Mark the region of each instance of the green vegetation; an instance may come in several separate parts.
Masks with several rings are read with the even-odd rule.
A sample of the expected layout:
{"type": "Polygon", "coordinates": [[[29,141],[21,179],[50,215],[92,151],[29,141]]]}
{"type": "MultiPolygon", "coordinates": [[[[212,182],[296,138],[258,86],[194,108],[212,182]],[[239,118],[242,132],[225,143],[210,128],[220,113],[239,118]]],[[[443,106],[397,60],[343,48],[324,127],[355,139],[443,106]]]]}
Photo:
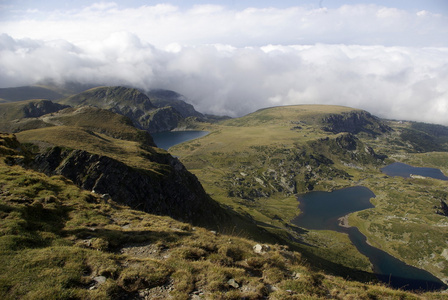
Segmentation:
{"type": "Polygon", "coordinates": [[[0,98],[4,99],[11,102],[28,100],[33,99],[43,99],[56,100],[62,98],[68,92],[61,90],[56,90],[49,87],[43,86],[23,86],[25,87],[5,88],[0,88],[0,98]]]}
{"type": "Polygon", "coordinates": [[[0,260],[2,267],[0,274],[0,298],[5,299],[111,299],[137,297],[153,299],[189,299],[194,296],[209,299],[260,299],[266,297],[273,299],[314,299],[331,297],[337,299],[373,299],[377,298],[400,299],[439,299],[440,295],[436,293],[416,294],[392,290],[380,285],[355,282],[317,272],[310,268],[300,254],[280,245],[264,245],[260,253],[253,252],[256,242],[239,237],[219,234],[165,217],[153,215],[120,206],[110,200],[106,202],[97,195],[80,189],[61,176],[49,176],[18,166],[13,166],[3,163],[10,156],[19,157],[27,154],[22,150],[9,148],[17,145],[12,136],[5,136],[1,147],[11,149],[10,154],[2,154],[0,161],[0,260]]]}
{"type": "MultiPolygon", "coordinates": [[[[447,183],[439,180],[390,178],[381,173],[380,169],[389,161],[397,160],[419,166],[438,167],[448,175],[447,152],[415,154],[415,144],[409,143],[402,134],[416,125],[411,123],[390,122],[386,125],[376,124],[374,118],[366,122],[366,129],[356,136],[345,133],[332,133],[325,131],[324,122],[334,119],[331,112],[349,114],[352,110],[342,107],[308,106],[290,106],[262,110],[241,118],[226,121],[209,129],[212,133],[198,140],[176,146],[171,149],[198,178],[213,198],[252,218],[267,230],[279,236],[294,236],[299,240],[318,247],[312,253],[332,262],[365,270],[369,268],[368,263],[355,249],[343,248],[345,235],[335,234],[330,240],[325,232],[313,231],[300,231],[289,223],[299,212],[294,195],[312,190],[331,190],[349,186],[362,185],[370,188],[377,196],[373,201],[375,208],[350,215],[350,225],[357,226],[373,245],[410,264],[427,270],[444,280],[448,280],[447,271],[448,263],[444,255],[445,247],[447,218],[436,214],[434,207],[438,205],[448,190],[447,183]],[[371,136],[372,128],[381,128],[386,131],[379,136],[377,131],[371,136]]],[[[332,127],[344,129],[344,123],[352,131],[353,122],[347,121],[332,127]]],[[[437,126],[437,132],[445,132],[437,126]]]]}
{"type": "MultiPolygon", "coordinates": [[[[444,293],[419,294],[393,290],[375,283],[369,260],[358,252],[345,234],[331,231],[305,230],[292,224],[291,220],[300,213],[295,195],[313,190],[329,190],[358,185],[369,187],[376,195],[372,202],[376,207],[349,215],[350,225],[357,226],[373,245],[412,265],[425,269],[442,279],[448,280],[447,218],[435,213],[437,204],[447,200],[448,187],[446,182],[424,178],[391,178],[381,173],[379,168],[395,160],[419,166],[438,167],[447,174],[446,128],[424,124],[391,121],[386,124],[363,111],[340,106],[302,105],[264,109],[242,118],[225,120],[208,125],[192,117],[179,124],[209,130],[210,134],[205,137],[179,145],[171,149],[187,168],[197,176],[209,196],[204,210],[211,216],[201,223],[219,228],[218,232],[132,209],[100,195],[81,190],[63,176],[47,176],[27,168],[35,155],[46,153],[55,145],[62,151],[78,149],[109,158],[160,181],[184,181],[196,186],[186,172],[179,177],[172,175],[185,169],[165,151],[155,148],[149,133],[135,128],[129,118],[96,107],[81,106],[12,122],[5,122],[9,131],[19,132],[14,136],[2,136],[0,143],[0,262],[4,268],[0,272],[0,298],[45,299],[52,298],[71,299],[162,298],[187,299],[314,299],[323,298],[346,299],[443,299],[444,293]],[[253,247],[258,243],[267,243],[258,254],[253,247]]],[[[121,104],[128,104],[126,111],[117,111],[125,115],[153,108],[146,96],[134,89],[117,88],[97,88],[64,100],[73,104],[92,104],[116,111],[121,104]]],[[[8,117],[23,118],[23,109],[16,105],[8,117]]],[[[155,189],[155,194],[165,192],[155,189]]]]}
{"type": "MultiPolygon", "coordinates": [[[[132,107],[140,109],[144,111],[146,110],[155,108],[151,103],[148,97],[138,90],[136,89],[121,87],[96,87],[81,93],[59,100],[60,103],[67,104],[73,106],[91,105],[106,109],[119,109],[120,106],[125,107],[130,110],[129,107],[132,107]]],[[[125,114],[129,111],[126,111],[125,114]]]]}

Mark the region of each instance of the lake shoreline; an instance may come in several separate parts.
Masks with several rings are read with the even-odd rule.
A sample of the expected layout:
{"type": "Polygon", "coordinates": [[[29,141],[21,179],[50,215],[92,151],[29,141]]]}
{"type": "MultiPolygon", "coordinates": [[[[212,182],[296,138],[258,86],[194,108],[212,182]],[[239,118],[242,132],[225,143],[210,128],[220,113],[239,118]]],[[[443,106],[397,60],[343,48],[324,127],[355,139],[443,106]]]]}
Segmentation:
{"type": "Polygon", "coordinates": [[[344,228],[348,228],[353,227],[349,225],[349,221],[348,220],[349,214],[346,215],[339,218],[338,219],[339,224],[338,224],[339,226],[344,228]]]}
{"type": "Polygon", "coordinates": [[[375,207],[370,201],[376,195],[369,189],[362,186],[356,186],[327,192],[318,191],[310,192],[298,196],[299,206],[302,212],[299,216],[293,219],[292,223],[305,229],[318,230],[333,230],[339,232],[348,234],[349,239],[359,252],[369,259],[378,280],[394,288],[408,290],[418,290],[431,291],[445,288],[444,283],[428,271],[407,264],[399,259],[380,249],[372,245],[356,226],[350,226],[349,221],[349,216],[351,213],[375,207]]]}

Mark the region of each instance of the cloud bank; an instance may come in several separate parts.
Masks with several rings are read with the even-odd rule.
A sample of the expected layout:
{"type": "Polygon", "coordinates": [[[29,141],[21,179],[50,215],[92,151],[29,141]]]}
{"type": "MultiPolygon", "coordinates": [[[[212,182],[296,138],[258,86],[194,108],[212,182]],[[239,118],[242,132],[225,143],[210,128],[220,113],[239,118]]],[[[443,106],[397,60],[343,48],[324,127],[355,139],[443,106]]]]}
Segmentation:
{"type": "Polygon", "coordinates": [[[119,9],[116,4],[102,3],[81,10],[42,16],[37,12],[26,13],[18,19],[10,18],[0,24],[7,34],[0,35],[0,87],[27,85],[49,79],[59,82],[72,81],[83,83],[118,85],[128,85],[143,89],[160,88],[172,89],[188,97],[197,110],[207,113],[241,116],[263,107],[294,104],[335,104],[365,109],[380,117],[422,121],[448,125],[448,39],[440,38],[447,35],[446,17],[424,11],[414,13],[372,5],[346,6],[334,10],[301,8],[277,9],[273,8],[232,11],[219,6],[197,6],[185,11],[170,5],[143,6],[138,9],[119,9]],[[31,26],[36,29],[26,35],[25,29],[31,26]]]}
{"type": "Polygon", "coordinates": [[[373,5],[344,5],[338,8],[330,9],[324,7],[316,8],[301,6],[286,8],[250,8],[236,10],[216,5],[197,5],[185,10],[171,4],[146,5],[135,7],[122,7],[115,3],[102,2],[76,10],[41,11],[34,9],[19,11],[3,15],[0,24],[3,32],[18,38],[26,37],[47,40],[62,38],[77,44],[85,41],[102,40],[116,32],[123,31],[130,32],[160,49],[174,42],[182,45],[225,44],[240,47],[276,44],[288,45],[321,43],[326,44],[354,44],[367,45],[378,44],[388,46],[448,46],[448,16],[436,12],[424,11],[408,11],[395,8],[373,5]]]}

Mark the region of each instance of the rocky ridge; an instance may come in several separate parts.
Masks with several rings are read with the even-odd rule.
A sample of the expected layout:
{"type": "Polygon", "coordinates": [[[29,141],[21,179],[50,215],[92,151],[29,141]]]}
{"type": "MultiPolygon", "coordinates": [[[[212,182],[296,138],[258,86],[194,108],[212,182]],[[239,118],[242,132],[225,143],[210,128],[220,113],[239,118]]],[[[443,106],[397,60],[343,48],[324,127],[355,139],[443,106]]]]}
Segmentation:
{"type": "MultiPolygon", "coordinates": [[[[12,164],[19,164],[49,175],[61,175],[73,181],[77,186],[103,196],[105,200],[109,199],[136,209],[155,214],[171,216],[176,219],[201,225],[219,224],[226,221],[219,219],[225,217],[219,205],[208,196],[195,176],[186,170],[180,161],[168,154],[150,157],[154,162],[164,166],[164,174],[158,173],[150,170],[131,167],[115,159],[102,155],[92,154],[83,150],[58,147],[53,147],[44,152],[36,154],[32,161],[10,157],[8,161],[12,164]]],[[[3,139],[8,149],[12,145],[17,147],[21,146],[14,136],[3,139]]],[[[15,154],[10,151],[4,154],[15,154]]]]}
{"type": "Polygon", "coordinates": [[[73,106],[86,105],[90,105],[109,110],[127,117],[132,120],[133,124],[138,128],[152,133],[172,130],[178,127],[179,123],[184,117],[172,106],[156,107],[151,101],[149,97],[139,90],[125,87],[118,86],[116,87],[99,87],[88,90],[76,95],[60,100],[60,103],[64,103],[73,106]]]}
{"type": "Polygon", "coordinates": [[[347,133],[357,134],[363,132],[373,136],[377,136],[392,130],[389,126],[386,125],[382,122],[376,117],[365,111],[352,111],[348,112],[344,112],[339,114],[331,114],[326,116],[322,118],[323,130],[334,133],[349,132],[347,133]]]}
{"type": "Polygon", "coordinates": [[[187,98],[180,94],[170,90],[154,89],[155,90],[150,90],[144,93],[151,99],[151,101],[156,107],[161,108],[170,106],[180,113],[183,118],[193,117],[204,118],[204,115],[194,109],[193,105],[187,103],[187,98]]]}

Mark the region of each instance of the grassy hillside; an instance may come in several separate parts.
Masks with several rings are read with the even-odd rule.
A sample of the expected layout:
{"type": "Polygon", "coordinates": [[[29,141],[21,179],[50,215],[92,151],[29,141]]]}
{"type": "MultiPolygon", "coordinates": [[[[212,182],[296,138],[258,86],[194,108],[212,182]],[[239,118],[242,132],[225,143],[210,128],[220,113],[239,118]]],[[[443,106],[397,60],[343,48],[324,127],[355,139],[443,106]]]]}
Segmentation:
{"type": "Polygon", "coordinates": [[[91,105],[106,109],[120,109],[120,107],[133,106],[144,111],[156,108],[154,107],[148,97],[138,90],[124,87],[96,87],[83,92],[60,100],[59,102],[65,104],[72,106],[87,105],[91,105]]]}
{"type": "MultiPolygon", "coordinates": [[[[189,215],[183,219],[191,219],[199,214],[201,218],[196,218],[196,223],[208,225],[212,228],[219,228],[223,231],[231,231],[235,227],[241,227],[240,233],[245,232],[258,237],[263,236],[263,240],[274,242],[278,240],[273,235],[267,235],[249,220],[231,211],[227,212],[207,196],[197,179],[164,150],[156,148],[149,133],[132,126],[128,118],[103,109],[85,106],[76,108],[68,108],[52,114],[43,116],[37,119],[51,127],[28,129],[15,134],[21,142],[32,145],[31,149],[44,158],[44,165],[40,168],[47,169],[48,164],[53,166],[52,173],[66,168],[64,162],[71,162],[76,166],[86,164],[75,171],[69,171],[75,167],[68,166],[67,172],[78,179],[78,184],[90,186],[89,179],[114,185],[113,187],[122,203],[132,203],[136,207],[142,201],[139,207],[152,207],[148,210],[162,211],[166,214],[168,204],[173,205],[170,199],[164,199],[169,193],[171,198],[176,194],[178,206],[171,206],[172,212],[168,215],[189,215]],[[128,178],[119,179],[125,175],[136,180],[143,180],[147,185],[135,186],[136,182],[128,182],[129,186],[124,186],[122,193],[117,187],[122,185],[128,178]],[[102,176],[96,174],[97,170],[101,166],[109,173],[102,176]],[[88,153],[79,157],[75,149],[79,149],[88,153]],[[194,204],[182,199],[192,197],[196,199],[194,204]],[[110,169],[109,165],[120,166],[120,170],[110,169]],[[199,213],[196,211],[200,206],[204,212],[199,213]],[[84,175],[74,174],[81,171],[84,175]],[[131,184],[135,190],[129,190],[131,184]],[[155,208],[154,203],[160,203],[155,208]],[[205,212],[208,208],[212,212],[205,212]],[[130,195],[131,199],[125,198],[130,195]]],[[[103,186],[104,193],[108,193],[107,188],[103,186]]]]}
{"type": "Polygon", "coordinates": [[[64,108],[68,106],[56,104],[48,100],[36,99],[38,100],[33,100],[21,101],[10,103],[0,103],[0,113],[1,123],[6,123],[11,121],[20,119],[25,118],[34,118],[42,116],[42,115],[52,113],[64,108]]]}
{"type": "Polygon", "coordinates": [[[443,280],[447,277],[446,217],[435,214],[435,208],[448,194],[448,185],[444,182],[428,179],[389,178],[379,171],[389,162],[397,160],[420,166],[438,167],[447,172],[447,152],[416,153],[415,146],[401,137],[406,128],[440,136],[444,130],[412,127],[407,123],[391,122],[387,125],[365,112],[347,107],[305,105],[264,109],[242,118],[227,120],[209,126],[208,136],[171,148],[172,152],[198,177],[207,194],[191,174],[165,151],[154,147],[149,134],[132,126],[130,119],[106,110],[87,106],[67,109],[28,120],[26,127],[16,134],[20,144],[11,136],[3,136],[0,145],[0,233],[0,259],[5,268],[0,273],[0,297],[8,299],[21,298],[69,298],[73,299],[108,298],[241,299],[304,299],[324,298],[347,299],[443,299],[444,293],[415,294],[391,290],[381,285],[356,282],[347,278],[368,282],[374,280],[369,260],[358,252],[345,234],[331,231],[304,230],[289,222],[300,213],[295,195],[312,190],[328,190],[357,185],[367,186],[378,196],[371,200],[377,207],[350,215],[349,221],[368,237],[369,242],[408,263],[431,272],[443,280]],[[172,211],[185,213],[200,205],[203,217],[197,222],[220,230],[211,231],[166,217],[153,215],[118,204],[114,199],[78,189],[73,183],[103,180],[103,193],[121,190],[143,202],[154,196],[160,208],[179,203],[172,211]],[[59,175],[47,175],[23,167],[38,163],[38,158],[58,170],[68,170],[73,182],[59,175]],[[151,196],[135,182],[126,182],[124,177],[146,178],[141,185],[150,188],[151,196]],[[261,249],[267,253],[255,253],[253,247],[257,243],[272,243],[261,249]],[[199,198],[190,197],[191,192],[200,194],[199,198]],[[172,183],[160,186],[161,181],[172,183]]]}
{"type": "Polygon", "coordinates": [[[0,142],[0,259],[2,267],[0,273],[0,298],[5,299],[164,299],[317,299],[321,298],[350,299],[442,299],[443,295],[436,293],[417,294],[389,289],[381,285],[360,283],[314,271],[300,255],[284,246],[266,245],[254,249],[256,242],[241,237],[219,234],[165,217],[153,215],[131,209],[103,199],[96,194],[81,190],[62,176],[48,176],[19,166],[5,163],[30,154],[11,136],[1,135],[0,142]]]}
{"type": "Polygon", "coordinates": [[[315,253],[331,261],[348,266],[358,265],[362,269],[364,258],[344,240],[344,235],[335,233],[330,239],[327,232],[302,230],[293,226],[290,222],[299,212],[295,194],[315,190],[331,190],[360,184],[368,187],[378,196],[370,201],[377,207],[350,216],[350,224],[358,226],[371,243],[409,264],[425,269],[444,280],[448,280],[448,263],[444,255],[446,246],[446,217],[435,214],[435,208],[448,191],[448,182],[429,179],[410,179],[390,178],[381,173],[380,168],[392,161],[414,162],[418,166],[438,167],[448,175],[444,160],[447,156],[446,152],[437,153],[415,154],[415,148],[404,140],[401,134],[411,124],[393,123],[386,124],[359,111],[344,107],[304,105],[300,106],[279,107],[261,110],[244,117],[223,122],[210,128],[211,133],[203,138],[179,145],[170,149],[198,177],[205,188],[215,199],[252,218],[269,231],[282,236],[292,236],[297,240],[316,246],[315,253]],[[352,130],[354,122],[347,122],[331,116],[338,115],[368,116],[368,120],[358,123],[358,134],[332,132],[325,121],[336,120],[333,128],[352,130]]]}
{"type": "Polygon", "coordinates": [[[40,86],[22,86],[24,87],[4,88],[0,88],[0,98],[1,98],[10,102],[21,101],[33,99],[41,99],[56,100],[62,98],[66,96],[63,91],[57,91],[48,87],[40,86]]]}

